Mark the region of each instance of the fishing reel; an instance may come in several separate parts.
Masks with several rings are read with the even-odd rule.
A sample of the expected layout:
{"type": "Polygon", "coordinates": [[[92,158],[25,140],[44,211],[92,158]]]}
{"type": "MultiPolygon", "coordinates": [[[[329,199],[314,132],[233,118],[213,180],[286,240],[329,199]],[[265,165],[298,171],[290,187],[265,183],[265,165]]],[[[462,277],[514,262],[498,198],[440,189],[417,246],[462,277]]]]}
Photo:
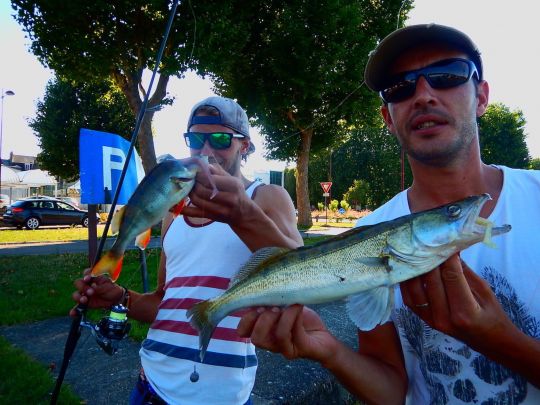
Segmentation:
{"type": "Polygon", "coordinates": [[[96,339],[97,344],[108,354],[111,355],[115,354],[118,349],[119,343],[128,335],[131,325],[127,320],[127,315],[128,309],[124,306],[119,304],[112,307],[109,315],[102,318],[96,325],[84,319],[81,322],[81,326],[89,328],[96,339]]]}

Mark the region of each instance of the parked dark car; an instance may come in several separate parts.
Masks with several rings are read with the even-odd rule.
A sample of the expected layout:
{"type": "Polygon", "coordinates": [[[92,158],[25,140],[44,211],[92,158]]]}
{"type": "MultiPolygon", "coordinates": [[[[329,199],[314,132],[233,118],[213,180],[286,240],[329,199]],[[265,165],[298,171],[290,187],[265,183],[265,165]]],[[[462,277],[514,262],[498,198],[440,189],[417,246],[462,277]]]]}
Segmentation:
{"type": "Polygon", "coordinates": [[[21,200],[15,202],[8,207],[3,217],[4,224],[20,227],[24,226],[28,229],[37,229],[42,225],[77,225],[88,226],[88,212],[65,202],[52,198],[44,198],[40,197],[21,200]]]}

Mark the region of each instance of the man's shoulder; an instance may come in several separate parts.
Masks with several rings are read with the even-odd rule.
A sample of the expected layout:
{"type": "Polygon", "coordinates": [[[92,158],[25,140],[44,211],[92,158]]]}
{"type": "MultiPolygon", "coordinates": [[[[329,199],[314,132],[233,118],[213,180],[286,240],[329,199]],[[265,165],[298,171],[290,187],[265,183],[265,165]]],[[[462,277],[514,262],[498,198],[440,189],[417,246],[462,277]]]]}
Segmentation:
{"type": "Polygon", "coordinates": [[[505,166],[496,166],[503,171],[504,175],[504,183],[503,187],[509,189],[518,188],[524,190],[535,191],[540,191],[540,170],[510,168],[505,166]]]}
{"type": "Polygon", "coordinates": [[[494,167],[497,167],[502,170],[506,174],[512,176],[521,177],[536,178],[540,178],[540,170],[530,169],[526,169],[512,168],[505,166],[501,165],[497,165],[494,167]]]}
{"type": "Polygon", "coordinates": [[[260,182],[255,186],[252,197],[259,205],[264,204],[277,204],[290,201],[292,204],[292,200],[289,194],[285,188],[281,186],[273,184],[267,184],[260,182]]]}

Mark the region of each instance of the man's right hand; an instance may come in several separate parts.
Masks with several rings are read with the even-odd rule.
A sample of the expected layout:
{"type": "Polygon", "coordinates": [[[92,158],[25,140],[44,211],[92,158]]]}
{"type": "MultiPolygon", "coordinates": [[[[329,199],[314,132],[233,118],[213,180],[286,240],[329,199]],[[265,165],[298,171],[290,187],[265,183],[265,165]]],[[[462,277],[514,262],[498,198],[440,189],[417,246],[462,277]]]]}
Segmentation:
{"type": "MultiPolygon", "coordinates": [[[[122,298],[124,292],[122,287],[112,282],[110,278],[104,276],[92,277],[90,274],[91,269],[85,269],[83,278],[79,279],[74,282],[74,285],[77,290],[72,295],[72,299],[78,304],[82,304],[86,305],[90,308],[109,308],[114,305],[119,303],[122,298]]],[[[70,316],[76,316],[77,313],[75,308],[70,309],[70,316]]]]}
{"type": "Polygon", "coordinates": [[[256,308],[244,314],[237,328],[238,334],[243,337],[250,337],[253,344],[259,347],[276,353],[280,353],[288,359],[307,358],[324,363],[332,356],[333,351],[337,345],[337,340],[331,335],[318,315],[312,310],[301,305],[293,305],[286,308],[256,308]]]}

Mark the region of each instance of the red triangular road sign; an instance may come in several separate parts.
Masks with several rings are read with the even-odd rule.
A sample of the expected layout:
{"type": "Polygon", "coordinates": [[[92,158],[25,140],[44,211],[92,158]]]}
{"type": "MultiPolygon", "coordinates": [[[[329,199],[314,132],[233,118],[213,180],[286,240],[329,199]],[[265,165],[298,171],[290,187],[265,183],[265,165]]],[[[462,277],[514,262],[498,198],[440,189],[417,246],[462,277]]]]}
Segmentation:
{"type": "Polygon", "coordinates": [[[325,193],[329,193],[330,190],[332,185],[332,182],[320,182],[320,184],[324,192],[325,193]]]}

